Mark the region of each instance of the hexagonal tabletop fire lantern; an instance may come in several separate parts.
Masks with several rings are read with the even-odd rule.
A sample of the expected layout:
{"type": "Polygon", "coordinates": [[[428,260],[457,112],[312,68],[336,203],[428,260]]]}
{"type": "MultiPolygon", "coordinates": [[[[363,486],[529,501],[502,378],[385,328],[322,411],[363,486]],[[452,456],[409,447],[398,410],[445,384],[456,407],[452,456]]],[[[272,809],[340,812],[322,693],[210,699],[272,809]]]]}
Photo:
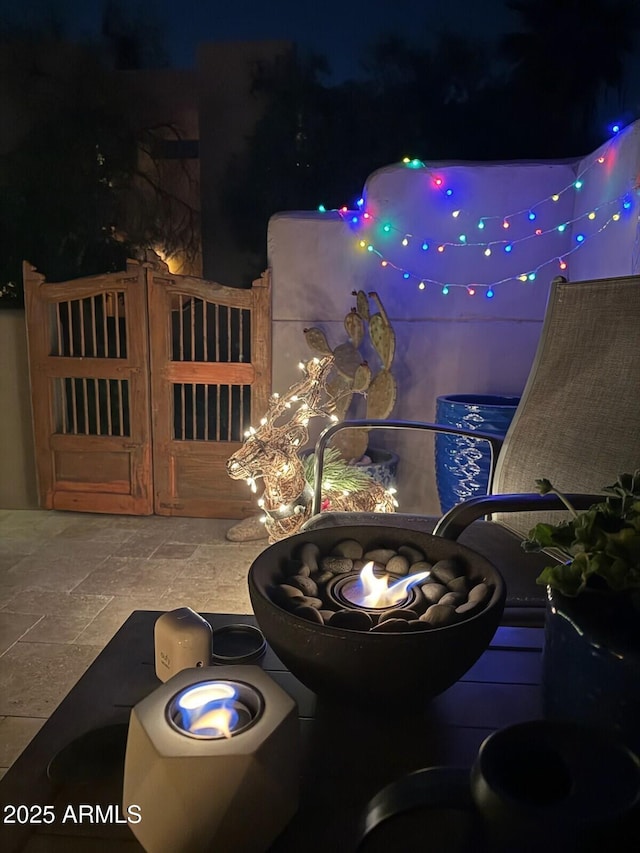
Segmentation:
{"type": "Polygon", "coordinates": [[[242,665],[184,669],[134,707],[130,719],[125,762],[123,798],[124,808],[137,805],[141,820],[130,827],[148,853],[199,853],[207,849],[251,853],[265,850],[286,825],[297,809],[299,776],[299,727],[296,702],[259,667],[242,665]]]}

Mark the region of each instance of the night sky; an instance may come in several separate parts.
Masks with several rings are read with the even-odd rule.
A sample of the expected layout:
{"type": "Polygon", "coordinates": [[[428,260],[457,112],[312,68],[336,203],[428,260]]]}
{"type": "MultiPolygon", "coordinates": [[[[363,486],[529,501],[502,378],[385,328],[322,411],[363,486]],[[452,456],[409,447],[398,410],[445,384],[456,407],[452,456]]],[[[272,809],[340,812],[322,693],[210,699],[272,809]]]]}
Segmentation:
{"type": "MultiPolygon", "coordinates": [[[[165,41],[172,65],[184,68],[193,66],[197,42],[205,41],[287,39],[326,56],[331,64],[334,82],[358,75],[358,60],[366,46],[383,33],[393,32],[415,40],[428,40],[430,35],[444,29],[485,36],[513,25],[514,19],[501,0],[422,0],[368,0],[356,2],[344,0],[216,0],[126,0],[121,7],[134,10],[140,9],[150,21],[157,22],[166,35],[165,41]]],[[[0,20],[4,23],[15,21],[25,23],[39,20],[48,8],[58,12],[67,32],[74,36],[96,34],[100,18],[101,0],[24,0],[23,4],[10,0],[0,0],[0,20]]]]}

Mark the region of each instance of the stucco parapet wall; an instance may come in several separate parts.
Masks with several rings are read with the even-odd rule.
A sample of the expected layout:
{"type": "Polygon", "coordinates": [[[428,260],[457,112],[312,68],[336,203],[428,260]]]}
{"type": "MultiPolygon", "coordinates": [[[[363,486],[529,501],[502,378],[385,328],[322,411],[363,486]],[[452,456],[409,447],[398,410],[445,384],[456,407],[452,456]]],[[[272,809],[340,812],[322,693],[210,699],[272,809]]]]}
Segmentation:
{"type": "MultiPolygon", "coordinates": [[[[444,164],[417,170],[398,164],[379,169],[367,179],[364,194],[366,210],[371,213],[373,225],[366,229],[336,212],[291,211],[277,214],[270,219],[268,234],[269,259],[274,273],[274,320],[298,317],[319,321],[332,319],[342,311],[352,289],[376,290],[382,294],[388,311],[396,320],[542,318],[549,285],[559,268],[544,270],[533,286],[511,281],[496,288],[496,299],[470,297],[463,288],[452,288],[446,297],[439,285],[428,283],[424,290],[418,290],[419,276],[443,282],[493,282],[524,268],[536,268],[541,256],[561,254],[569,248],[570,234],[545,234],[537,240],[520,242],[517,261],[495,250],[493,258],[486,258],[481,247],[452,248],[438,255],[437,246],[441,242],[456,243],[463,227],[473,242],[480,217],[495,217],[479,239],[504,241],[501,217],[548,196],[575,179],[575,163],[444,164]],[[390,263],[412,272],[412,279],[404,281],[401,271],[381,266],[381,256],[358,247],[359,239],[371,240],[390,263]],[[456,190],[451,199],[432,185],[435,174],[456,190]],[[379,233],[383,221],[393,225],[388,239],[379,233]],[[431,244],[428,253],[420,249],[425,238],[431,244]],[[409,246],[401,247],[403,235],[409,234],[409,246]],[[457,220],[451,216],[459,205],[462,213],[457,220]]],[[[570,221],[573,210],[573,199],[565,193],[554,208],[553,216],[570,221]]],[[[523,226],[514,221],[510,236],[516,240],[524,235],[523,226]]]]}

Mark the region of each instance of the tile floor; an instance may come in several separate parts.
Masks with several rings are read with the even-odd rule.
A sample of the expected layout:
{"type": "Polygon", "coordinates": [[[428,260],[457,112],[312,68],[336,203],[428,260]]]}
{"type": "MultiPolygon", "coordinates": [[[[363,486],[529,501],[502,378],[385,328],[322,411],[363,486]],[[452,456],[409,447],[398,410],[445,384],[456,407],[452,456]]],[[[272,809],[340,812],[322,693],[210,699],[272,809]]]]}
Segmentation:
{"type": "Polygon", "coordinates": [[[251,613],[246,581],[247,570],[255,557],[268,545],[266,539],[242,543],[227,541],[225,534],[233,520],[115,516],[34,510],[0,510],[0,778],[6,771],[133,609],[169,610],[186,605],[203,612],[251,613]]]}

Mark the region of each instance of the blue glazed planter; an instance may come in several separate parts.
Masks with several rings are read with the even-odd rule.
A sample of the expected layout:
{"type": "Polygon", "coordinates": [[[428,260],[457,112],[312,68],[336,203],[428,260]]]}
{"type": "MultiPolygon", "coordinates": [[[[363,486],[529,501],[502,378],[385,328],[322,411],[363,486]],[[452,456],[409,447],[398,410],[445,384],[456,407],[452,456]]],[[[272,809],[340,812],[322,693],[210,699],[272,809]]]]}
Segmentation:
{"type": "MultiPolygon", "coordinates": [[[[485,494],[488,490],[490,465],[490,449],[486,442],[471,438],[442,434],[437,434],[435,441],[436,480],[442,513],[444,513],[463,500],[485,494]]],[[[436,403],[436,423],[500,435],[506,433],[517,408],[520,398],[511,396],[459,394],[438,397],[436,403]]]]}
{"type": "Polygon", "coordinates": [[[358,463],[358,467],[363,469],[372,479],[387,489],[396,487],[397,481],[397,472],[399,460],[399,455],[391,451],[373,448],[368,448],[366,454],[372,462],[363,464],[358,463]]]}
{"type": "Polygon", "coordinates": [[[588,591],[573,599],[547,587],[547,606],[542,674],[543,709],[546,717],[603,726],[613,731],[640,756],[640,613],[634,609],[625,595],[588,591]]]}

